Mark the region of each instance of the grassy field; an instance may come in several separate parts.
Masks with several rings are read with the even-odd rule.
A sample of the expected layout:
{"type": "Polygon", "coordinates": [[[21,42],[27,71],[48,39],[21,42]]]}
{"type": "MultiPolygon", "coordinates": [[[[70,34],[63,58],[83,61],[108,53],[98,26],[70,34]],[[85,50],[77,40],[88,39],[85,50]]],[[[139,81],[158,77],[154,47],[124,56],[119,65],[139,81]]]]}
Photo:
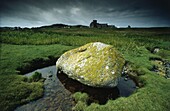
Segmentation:
{"type": "Polygon", "coordinates": [[[112,45],[120,51],[123,55],[125,59],[129,62],[131,67],[134,72],[138,72],[134,76],[137,81],[142,84],[143,87],[139,88],[136,92],[127,98],[121,97],[116,100],[110,100],[104,105],[100,105],[96,103],[92,103],[91,105],[87,105],[85,101],[77,100],[78,101],[73,110],[100,111],[106,110],[109,111],[137,111],[135,110],[144,111],[169,111],[170,107],[170,80],[158,75],[154,72],[150,71],[152,69],[153,65],[149,58],[159,58],[165,60],[170,60],[170,29],[100,29],[78,28],[62,29],[64,28],[43,28],[45,29],[23,30],[1,30],[1,36],[0,43],[1,41],[0,62],[0,107],[1,111],[14,110],[17,106],[28,102],[38,98],[42,96],[43,92],[43,82],[27,82],[23,76],[18,74],[19,73],[16,69],[20,67],[25,67],[30,65],[31,61],[40,58],[45,61],[53,57],[57,58],[66,51],[80,46],[90,42],[101,42],[112,45]],[[156,54],[152,54],[150,51],[155,47],[160,47],[160,52],[156,54]]]}

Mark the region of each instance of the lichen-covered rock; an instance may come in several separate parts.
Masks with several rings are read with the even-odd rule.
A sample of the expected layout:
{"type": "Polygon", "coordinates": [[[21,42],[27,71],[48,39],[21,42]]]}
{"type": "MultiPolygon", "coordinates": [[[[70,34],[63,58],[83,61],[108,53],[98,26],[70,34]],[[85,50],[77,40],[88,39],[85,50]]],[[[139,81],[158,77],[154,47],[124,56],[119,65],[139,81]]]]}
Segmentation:
{"type": "Polygon", "coordinates": [[[125,61],[120,53],[116,52],[118,51],[110,45],[98,42],[93,42],[95,43],[90,43],[83,46],[69,51],[64,53],[58,60],[56,63],[57,70],[58,69],[59,69],[69,76],[70,78],[75,79],[80,82],[87,85],[95,87],[115,87],[118,83],[118,77],[120,77],[125,61]]]}

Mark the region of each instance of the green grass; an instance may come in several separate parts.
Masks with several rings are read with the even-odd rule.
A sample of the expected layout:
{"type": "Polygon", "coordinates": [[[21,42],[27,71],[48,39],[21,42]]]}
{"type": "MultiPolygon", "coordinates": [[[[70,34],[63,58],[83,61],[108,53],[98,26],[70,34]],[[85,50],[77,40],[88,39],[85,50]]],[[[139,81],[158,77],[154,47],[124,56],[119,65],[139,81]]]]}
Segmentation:
{"type": "MultiPolygon", "coordinates": [[[[138,89],[135,93],[128,97],[121,97],[115,100],[109,100],[105,105],[101,105],[94,103],[89,105],[84,101],[78,101],[73,110],[97,111],[101,111],[105,110],[110,111],[137,111],[135,110],[144,111],[168,111],[170,108],[169,103],[170,105],[170,80],[164,78],[149,70],[153,65],[149,59],[151,57],[157,57],[168,60],[170,61],[170,30],[166,29],[159,30],[139,29],[123,29],[119,30],[107,29],[96,29],[80,28],[62,29],[49,28],[49,29],[9,31],[1,31],[1,37],[0,70],[0,109],[3,111],[9,110],[13,110],[16,106],[33,100],[42,96],[43,90],[43,84],[41,81],[37,82],[31,82],[25,81],[25,76],[19,75],[16,69],[30,63],[29,61],[39,58],[45,60],[49,59],[49,56],[58,57],[66,51],[85,44],[91,42],[101,42],[106,43],[112,45],[120,51],[123,55],[126,60],[130,63],[130,67],[132,71],[137,73],[133,75],[137,81],[145,85],[138,89]],[[155,54],[151,54],[146,48],[152,48],[154,47],[160,47],[161,49],[159,53],[155,54]]],[[[77,98],[84,96],[78,95],[79,96],[73,95],[77,98]]]]}
{"type": "Polygon", "coordinates": [[[81,101],[86,103],[88,99],[89,99],[88,94],[79,92],[77,92],[73,94],[73,98],[74,98],[76,102],[81,101]]]}
{"type": "Polygon", "coordinates": [[[28,30],[24,31],[20,30],[19,31],[15,30],[11,31],[1,31],[1,42],[4,43],[14,44],[23,45],[41,45],[56,44],[60,44],[70,46],[78,46],[83,45],[90,42],[99,41],[110,44],[114,45],[115,47],[128,46],[128,48],[134,47],[137,43],[137,46],[141,46],[150,47],[158,46],[165,49],[170,49],[169,38],[170,33],[168,29],[162,30],[158,32],[159,31],[150,30],[152,31],[144,30],[123,30],[103,29],[98,29],[78,28],[64,29],[60,28],[62,29],[52,29],[32,30],[28,30]]]}
{"type": "Polygon", "coordinates": [[[39,82],[35,82],[27,83],[29,82],[24,82],[24,80],[22,76],[12,75],[1,75],[0,78],[0,86],[1,84],[0,91],[1,96],[0,94],[1,103],[0,101],[1,110],[4,111],[9,110],[13,110],[17,105],[22,104],[35,99],[41,97],[43,94],[43,83],[39,82]]]}
{"type": "Polygon", "coordinates": [[[33,45],[24,45],[20,46],[20,45],[1,44],[1,49],[0,74],[0,106],[1,110],[13,110],[17,105],[25,103],[33,100],[42,96],[43,94],[43,83],[41,82],[25,82],[25,77],[18,75],[16,69],[21,66],[25,64],[25,62],[30,61],[36,58],[42,58],[47,59],[49,55],[54,55],[55,57],[59,57],[62,53],[74,47],[70,47],[61,45],[43,45],[39,46],[33,45]]]}

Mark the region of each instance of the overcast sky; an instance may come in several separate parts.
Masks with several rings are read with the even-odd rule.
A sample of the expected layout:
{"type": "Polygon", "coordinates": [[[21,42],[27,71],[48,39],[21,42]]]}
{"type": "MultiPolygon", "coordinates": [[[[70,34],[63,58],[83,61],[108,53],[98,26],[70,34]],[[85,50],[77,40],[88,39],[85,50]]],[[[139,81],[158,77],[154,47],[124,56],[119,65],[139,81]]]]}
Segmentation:
{"type": "Polygon", "coordinates": [[[72,25],[80,24],[85,25],[89,25],[92,20],[95,19],[100,23],[106,23],[115,25],[119,27],[125,27],[130,24],[133,27],[155,27],[153,26],[159,27],[166,26],[170,27],[170,0],[0,0],[0,26],[12,26],[31,27],[35,27],[45,25],[55,24],[60,23],[72,25]]]}

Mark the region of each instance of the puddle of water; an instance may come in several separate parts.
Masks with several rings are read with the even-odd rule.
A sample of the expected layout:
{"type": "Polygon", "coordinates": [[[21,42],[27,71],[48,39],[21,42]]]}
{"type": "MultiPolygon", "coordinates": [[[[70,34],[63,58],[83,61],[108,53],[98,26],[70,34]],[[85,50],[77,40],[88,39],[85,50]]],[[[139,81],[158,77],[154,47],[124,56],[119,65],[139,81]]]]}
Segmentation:
{"type": "Polygon", "coordinates": [[[121,77],[120,79],[119,77],[119,82],[117,86],[119,90],[120,94],[120,96],[124,97],[128,97],[129,96],[135,91],[136,87],[136,85],[134,81],[129,78],[127,79],[129,80],[125,80],[125,77],[121,77]]]}
{"type": "Polygon", "coordinates": [[[126,97],[132,94],[136,88],[136,86],[135,84],[131,79],[125,80],[124,77],[119,78],[119,82],[117,86],[118,87],[110,88],[97,88],[88,86],[81,83],[68,77],[67,75],[60,71],[58,71],[57,76],[59,80],[60,80],[67,90],[68,90],[72,93],[79,92],[84,92],[88,94],[90,98],[89,103],[89,104],[93,102],[96,102],[100,104],[104,104],[110,99],[114,100],[119,97],[122,96],[122,97],[126,97]]]}
{"type": "Polygon", "coordinates": [[[68,78],[68,76],[64,74],[57,74],[56,67],[57,66],[51,66],[45,68],[39,69],[25,75],[25,76],[29,77],[37,71],[38,72],[42,73],[42,77],[46,78],[46,80],[44,82],[44,88],[45,88],[43,97],[39,99],[19,107],[14,110],[17,111],[54,111],[59,110],[66,111],[70,111],[74,103],[73,99],[71,97],[71,93],[73,93],[79,91],[88,93],[89,97],[90,97],[89,104],[92,102],[97,102],[100,104],[104,104],[106,103],[108,99],[113,99],[113,100],[121,96],[127,97],[128,96],[134,92],[136,86],[134,82],[131,80],[125,81],[123,77],[120,78],[119,83],[116,88],[97,88],[91,87],[84,85],[77,81],[72,79],[68,78]]]}
{"type": "Polygon", "coordinates": [[[70,111],[73,105],[73,101],[71,97],[70,98],[71,93],[67,90],[66,90],[62,84],[58,79],[56,76],[56,66],[50,66],[48,67],[36,70],[32,72],[25,75],[25,76],[29,77],[37,71],[38,72],[42,73],[42,77],[46,78],[46,80],[44,82],[44,86],[45,90],[44,91],[44,95],[43,97],[39,99],[24,105],[17,108],[16,109],[15,111],[48,111],[54,111],[59,110],[66,111],[70,111]]]}

